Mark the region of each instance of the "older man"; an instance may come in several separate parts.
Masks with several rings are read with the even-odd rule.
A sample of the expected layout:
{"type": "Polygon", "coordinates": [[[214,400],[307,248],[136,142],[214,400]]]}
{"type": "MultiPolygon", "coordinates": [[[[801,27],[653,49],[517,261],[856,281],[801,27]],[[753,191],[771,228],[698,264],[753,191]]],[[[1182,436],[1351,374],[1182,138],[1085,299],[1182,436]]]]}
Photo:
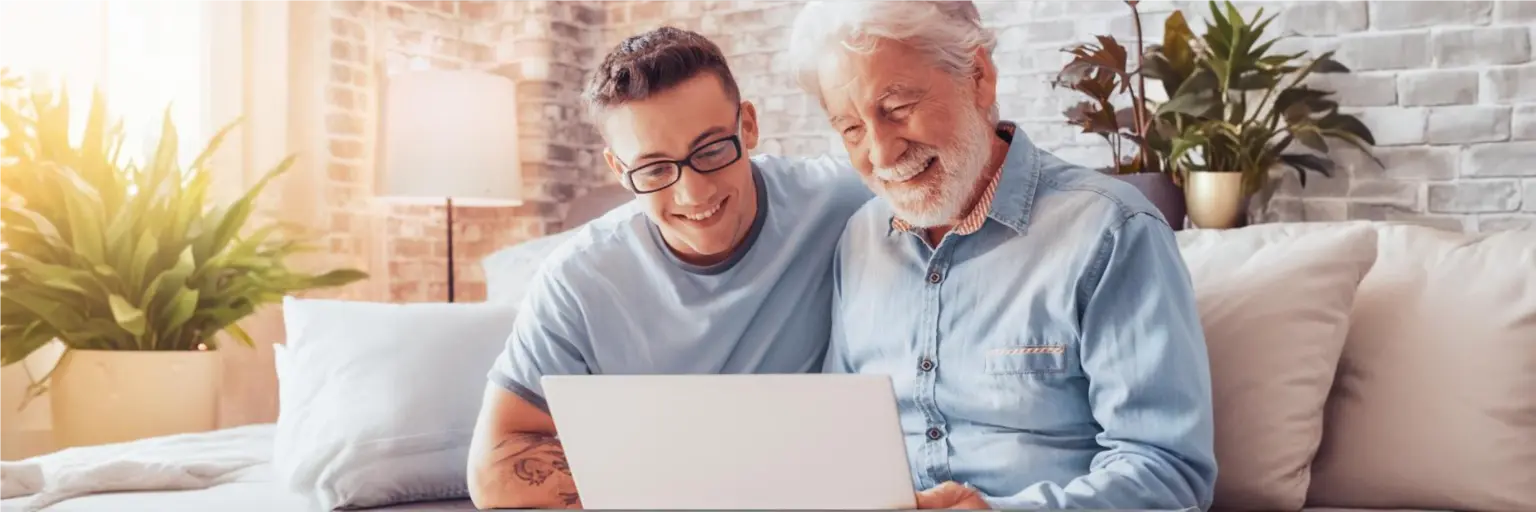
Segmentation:
{"type": "Polygon", "coordinates": [[[827,371],[885,373],[894,377],[911,465],[923,508],[1040,508],[1175,509],[1210,506],[1216,476],[1208,360],[1189,278],[1168,225],[1149,201],[1123,182],[1066,162],[1038,148],[1013,123],[999,122],[995,88],[998,72],[990,56],[996,41],[970,2],[830,2],[807,5],[795,23],[792,54],[803,87],[821,103],[865,183],[878,195],[849,221],[835,261],[834,330],[827,371]]]}

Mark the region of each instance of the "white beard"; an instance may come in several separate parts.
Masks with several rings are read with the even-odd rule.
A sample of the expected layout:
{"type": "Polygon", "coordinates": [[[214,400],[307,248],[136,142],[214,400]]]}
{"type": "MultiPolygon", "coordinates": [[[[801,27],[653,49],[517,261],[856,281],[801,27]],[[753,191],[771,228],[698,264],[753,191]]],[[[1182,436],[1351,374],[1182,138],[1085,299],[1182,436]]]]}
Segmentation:
{"type": "Polygon", "coordinates": [[[967,200],[971,198],[990,158],[990,140],[993,135],[993,129],[979,110],[967,108],[959,122],[967,130],[960,134],[950,147],[939,149],[926,145],[912,148],[903,159],[894,166],[875,168],[865,182],[890,204],[897,217],[914,227],[927,228],[952,224],[963,215],[967,200]],[[924,187],[911,187],[891,180],[909,178],[921,172],[930,159],[935,156],[939,158],[940,166],[928,172],[938,173],[937,180],[924,187]]]}

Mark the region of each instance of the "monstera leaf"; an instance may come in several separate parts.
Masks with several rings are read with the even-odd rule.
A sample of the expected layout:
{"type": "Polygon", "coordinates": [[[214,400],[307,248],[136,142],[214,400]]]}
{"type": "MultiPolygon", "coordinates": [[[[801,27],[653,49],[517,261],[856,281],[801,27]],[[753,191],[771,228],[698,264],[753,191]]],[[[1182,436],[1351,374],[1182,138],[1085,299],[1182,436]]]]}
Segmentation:
{"type": "MultiPolygon", "coordinates": [[[[1131,67],[1130,52],[1112,36],[1100,35],[1095,37],[1096,42],[1077,45],[1063,50],[1073,57],[1058,73],[1052,85],[1077,91],[1090,98],[1063,111],[1069,124],[1080,127],[1083,133],[1097,134],[1108,142],[1116,160],[1111,170],[1117,173],[1159,172],[1162,167],[1154,149],[1166,141],[1153,131],[1151,110],[1145,96],[1145,89],[1132,86],[1141,75],[1131,67]],[[1130,106],[1118,107],[1114,104],[1115,96],[1129,93],[1130,106]]],[[[1126,1],[1135,16],[1137,2],[1126,1]]]]}

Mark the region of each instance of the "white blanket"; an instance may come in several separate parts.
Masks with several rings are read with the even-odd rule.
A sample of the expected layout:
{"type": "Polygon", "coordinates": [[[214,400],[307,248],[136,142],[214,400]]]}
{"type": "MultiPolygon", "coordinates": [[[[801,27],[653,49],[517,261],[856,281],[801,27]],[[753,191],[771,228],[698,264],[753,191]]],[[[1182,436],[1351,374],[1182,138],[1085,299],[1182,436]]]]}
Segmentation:
{"type": "Polygon", "coordinates": [[[265,462],[271,457],[270,433],[262,426],[254,425],[210,432],[167,436],[125,443],[74,448],[18,461],[0,464],[0,489],[5,499],[23,496],[33,496],[21,510],[32,512],[68,499],[89,494],[111,492],[203,489],[237,479],[247,469],[265,462]]]}

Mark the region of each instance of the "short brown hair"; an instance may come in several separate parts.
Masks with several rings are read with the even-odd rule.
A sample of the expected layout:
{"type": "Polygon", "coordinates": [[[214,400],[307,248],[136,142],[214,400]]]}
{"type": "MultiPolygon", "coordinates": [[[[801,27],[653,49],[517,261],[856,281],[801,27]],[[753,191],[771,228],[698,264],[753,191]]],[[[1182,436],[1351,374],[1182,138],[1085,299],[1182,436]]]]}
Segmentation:
{"type": "Polygon", "coordinates": [[[723,53],[715,43],[697,33],[669,26],[665,26],[627,38],[608,54],[593,75],[583,95],[583,99],[590,113],[594,115],[605,109],[644,99],[667,90],[704,72],[713,73],[719,78],[728,97],[739,102],[740,93],[723,53]]]}

